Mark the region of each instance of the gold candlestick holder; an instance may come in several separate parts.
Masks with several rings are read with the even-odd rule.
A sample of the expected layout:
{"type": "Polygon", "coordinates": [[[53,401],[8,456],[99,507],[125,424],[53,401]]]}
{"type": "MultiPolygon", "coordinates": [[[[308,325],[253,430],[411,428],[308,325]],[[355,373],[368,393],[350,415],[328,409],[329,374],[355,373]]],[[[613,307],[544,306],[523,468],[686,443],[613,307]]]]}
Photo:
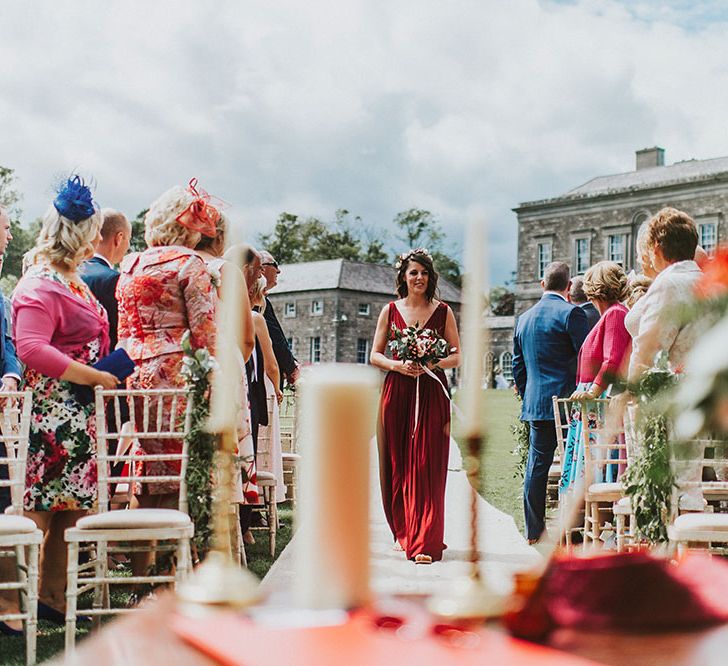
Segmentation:
{"type": "Polygon", "coordinates": [[[468,621],[483,620],[501,615],[504,609],[504,597],[496,592],[487,584],[480,571],[478,508],[478,491],[480,487],[480,464],[483,445],[483,437],[479,434],[467,436],[468,453],[464,461],[466,473],[470,484],[470,525],[469,574],[453,582],[446,591],[432,597],[428,605],[431,612],[442,618],[453,621],[468,621]]]}
{"type": "Polygon", "coordinates": [[[254,575],[233,561],[230,534],[230,519],[231,489],[233,478],[233,453],[235,449],[235,432],[229,430],[220,435],[220,445],[215,456],[215,466],[218,481],[213,498],[213,547],[202,564],[198,566],[188,580],[178,586],[177,596],[181,603],[183,612],[194,615],[203,614],[213,610],[249,608],[260,600],[259,582],[254,575]]]}

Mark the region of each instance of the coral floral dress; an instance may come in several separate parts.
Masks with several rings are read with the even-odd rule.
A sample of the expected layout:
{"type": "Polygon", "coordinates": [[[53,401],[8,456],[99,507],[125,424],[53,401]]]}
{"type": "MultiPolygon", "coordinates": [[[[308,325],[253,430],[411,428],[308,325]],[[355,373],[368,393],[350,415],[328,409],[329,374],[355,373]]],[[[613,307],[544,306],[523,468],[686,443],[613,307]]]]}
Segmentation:
{"type": "MultiPolygon", "coordinates": [[[[185,380],[180,371],[183,359],[182,338],[189,329],[192,348],[213,350],[215,338],[215,304],[216,294],[211,275],[202,259],[190,249],[182,246],[151,247],[144,252],[127,256],[121,264],[121,273],[116,292],[119,308],[119,340],[124,342],[127,352],[137,365],[135,371],[127,380],[127,387],[134,390],[146,389],[185,388],[185,380]]],[[[168,439],[155,440],[145,439],[140,443],[145,453],[180,453],[182,448],[182,440],[168,439]]],[[[180,463],[175,461],[150,461],[136,470],[138,474],[160,476],[178,474],[180,463]]],[[[169,482],[144,484],[138,492],[153,494],[165,494],[178,492],[178,484],[169,482]]],[[[137,421],[141,422],[142,401],[137,401],[137,421]]],[[[183,417],[184,406],[180,405],[179,419],[183,417]]]]}
{"type": "MultiPolygon", "coordinates": [[[[380,464],[380,479],[385,514],[394,538],[404,549],[409,560],[420,554],[430,555],[434,561],[440,560],[444,549],[444,524],[445,490],[450,439],[450,403],[443,390],[448,385],[444,372],[438,369],[434,371],[442,384],[425,373],[419,379],[388,371],[383,384],[378,425],[378,440],[380,464]],[[419,411],[416,428],[415,411],[417,404],[417,391],[419,391],[419,411]]],[[[444,337],[448,306],[440,302],[425,326],[444,337]]],[[[388,331],[395,327],[401,330],[408,326],[393,301],[389,306],[388,331]]]]}
{"type": "Polygon", "coordinates": [[[33,391],[33,403],[31,420],[24,506],[27,511],[94,510],[97,498],[96,439],[94,404],[82,405],[76,400],[71,383],[59,378],[72,360],[90,366],[108,353],[108,319],[104,309],[85,284],[72,282],[47,264],[30,267],[19,283],[13,298],[13,310],[18,351],[26,366],[24,377],[25,386],[33,391]]]}

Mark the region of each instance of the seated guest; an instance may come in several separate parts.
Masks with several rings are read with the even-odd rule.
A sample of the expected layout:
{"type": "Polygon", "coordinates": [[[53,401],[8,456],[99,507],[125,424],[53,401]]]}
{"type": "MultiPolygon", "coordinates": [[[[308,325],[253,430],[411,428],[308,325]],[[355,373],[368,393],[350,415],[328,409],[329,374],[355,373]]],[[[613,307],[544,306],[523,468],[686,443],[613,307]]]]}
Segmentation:
{"type": "Polygon", "coordinates": [[[695,341],[698,332],[693,324],[680,322],[678,308],[692,303],[694,286],[702,273],[694,260],[698,239],[697,226],[689,215],[673,208],[664,208],[651,219],[648,225],[645,238],[651,264],[657,274],[652,285],[632,311],[638,310],[639,320],[635,325],[628,319],[628,325],[633,332],[632,352],[629,364],[628,378],[631,383],[636,381],[644,371],[652,367],[656,354],[661,351],[666,351],[673,366],[679,365],[695,341]]]}
{"type": "MultiPolygon", "coordinates": [[[[198,193],[192,182],[188,188],[172,187],[152,203],[144,219],[147,250],[129,255],[123,260],[116,294],[119,305],[119,343],[136,363],[136,369],[126,382],[129,389],[144,389],[184,388],[185,380],[180,371],[184,356],[182,338],[188,330],[193,349],[213,348],[215,339],[215,289],[205,262],[193,251],[203,235],[214,236],[218,211],[207,202],[204,193],[198,193]]],[[[139,507],[176,507],[178,484],[162,482],[140,484],[136,489],[136,501],[139,507]]],[[[152,440],[146,438],[140,443],[146,454],[181,452],[182,441],[173,439],[152,440]]],[[[139,472],[143,475],[171,475],[179,473],[179,461],[148,461],[139,472]]],[[[144,573],[151,562],[151,553],[132,556],[132,569],[138,573],[144,573]]],[[[142,423],[142,401],[136,401],[136,421],[142,423]]]]}
{"type": "Polygon", "coordinates": [[[596,307],[588,300],[584,292],[584,278],[577,276],[572,279],[569,295],[569,302],[582,308],[586,314],[589,330],[593,329],[599,320],[600,314],[596,307]]]}
{"type": "Polygon", "coordinates": [[[64,531],[97,504],[94,404],[82,405],[77,401],[71,383],[112,389],[120,382],[114,375],[90,367],[109,352],[108,320],[105,310],[79,275],[78,266],[92,255],[100,235],[101,219],[90,190],[76,175],[63,185],[43,218],[40,233],[34,248],[26,255],[28,268],[16,287],[12,303],[15,339],[19,358],[26,365],[24,380],[33,393],[25,501],[27,516],[33,519],[44,533],[40,562],[39,616],[62,623],[64,619],[67,550],[63,539],[64,531]]]}
{"type": "Polygon", "coordinates": [[[111,350],[117,346],[118,306],[115,293],[120,273],[113,267],[119,264],[128,251],[132,232],[131,225],[123,214],[112,209],[108,208],[101,211],[102,218],[101,239],[95,249],[94,256],[82,264],[78,272],[107,312],[110,328],[109,333],[111,350]]]}
{"type": "MultiPolygon", "coordinates": [[[[570,399],[577,400],[587,400],[602,397],[616,376],[630,345],[630,337],[624,324],[627,308],[621,303],[627,295],[627,277],[622,267],[613,262],[605,261],[596,264],[585,273],[584,290],[586,295],[599,311],[600,319],[596,326],[590,331],[579,352],[577,377],[578,385],[570,399]]],[[[581,411],[576,409],[569,428],[562,469],[561,490],[565,490],[583,475],[584,455],[582,432],[581,411]]]]}

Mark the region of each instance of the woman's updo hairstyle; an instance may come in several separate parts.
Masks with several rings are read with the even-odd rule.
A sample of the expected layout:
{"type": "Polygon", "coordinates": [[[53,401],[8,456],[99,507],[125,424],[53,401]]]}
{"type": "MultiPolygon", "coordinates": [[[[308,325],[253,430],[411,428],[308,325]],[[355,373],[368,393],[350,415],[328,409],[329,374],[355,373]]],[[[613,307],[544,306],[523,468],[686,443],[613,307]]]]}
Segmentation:
{"type": "Polygon", "coordinates": [[[145,230],[145,240],[149,247],[177,245],[195,249],[201,238],[201,233],[180,224],[177,219],[195,200],[194,195],[188,190],[180,186],[174,186],[166,191],[152,203],[144,218],[145,230]]]}
{"type": "Polygon", "coordinates": [[[84,260],[92,256],[94,252],[93,243],[102,225],[102,218],[99,207],[95,203],[90,189],[78,175],[69,178],[59,186],[57,194],[52,204],[43,216],[39,236],[34,247],[26,254],[24,264],[31,265],[43,261],[73,269],[84,260]]]}
{"type": "Polygon", "coordinates": [[[426,249],[422,248],[416,248],[401,255],[395,266],[397,270],[395,292],[401,298],[405,298],[408,294],[408,290],[405,276],[411,262],[416,262],[425,268],[428,274],[428,283],[425,295],[428,301],[432,301],[437,292],[437,285],[439,276],[434,266],[433,259],[426,249]]]}
{"type": "Polygon", "coordinates": [[[263,277],[259,277],[253,284],[250,291],[250,301],[253,306],[259,306],[261,315],[263,314],[266,308],[266,303],[265,296],[267,285],[267,280],[263,277]]]}
{"type": "Polygon", "coordinates": [[[224,214],[220,214],[215,224],[215,236],[213,237],[202,235],[199,241],[195,247],[196,250],[205,251],[217,257],[221,257],[224,253],[225,249],[225,244],[228,221],[224,214]]]}
{"type": "Polygon", "coordinates": [[[627,299],[629,293],[628,278],[623,268],[617,263],[610,261],[601,261],[587,270],[584,276],[584,292],[589,300],[599,300],[609,303],[621,302],[627,299]]]}

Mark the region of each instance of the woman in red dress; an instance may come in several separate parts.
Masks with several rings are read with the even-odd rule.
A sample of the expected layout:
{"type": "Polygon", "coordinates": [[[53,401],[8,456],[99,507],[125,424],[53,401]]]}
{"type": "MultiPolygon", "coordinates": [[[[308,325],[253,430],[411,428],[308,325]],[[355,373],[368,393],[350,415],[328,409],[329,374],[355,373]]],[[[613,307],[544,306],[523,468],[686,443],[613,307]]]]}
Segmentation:
{"type": "Polygon", "coordinates": [[[404,550],[408,559],[424,565],[441,559],[444,548],[444,500],[450,440],[450,403],[444,369],[458,367],[460,360],[457,325],[452,310],[445,304],[435,299],[438,276],[431,257],[424,249],[418,248],[403,255],[397,265],[396,292],[401,298],[385,306],[380,313],[371,354],[371,364],[387,371],[382,391],[378,428],[380,479],[385,514],[395,541],[395,548],[404,550]],[[427,367],[437,378],[436,380],[415,362],[388,358],[385,354],[393,327],[400,330],[414,324],[433,330],[447,341],[449,348],[457,350],[446,358],[427,367]]]}

